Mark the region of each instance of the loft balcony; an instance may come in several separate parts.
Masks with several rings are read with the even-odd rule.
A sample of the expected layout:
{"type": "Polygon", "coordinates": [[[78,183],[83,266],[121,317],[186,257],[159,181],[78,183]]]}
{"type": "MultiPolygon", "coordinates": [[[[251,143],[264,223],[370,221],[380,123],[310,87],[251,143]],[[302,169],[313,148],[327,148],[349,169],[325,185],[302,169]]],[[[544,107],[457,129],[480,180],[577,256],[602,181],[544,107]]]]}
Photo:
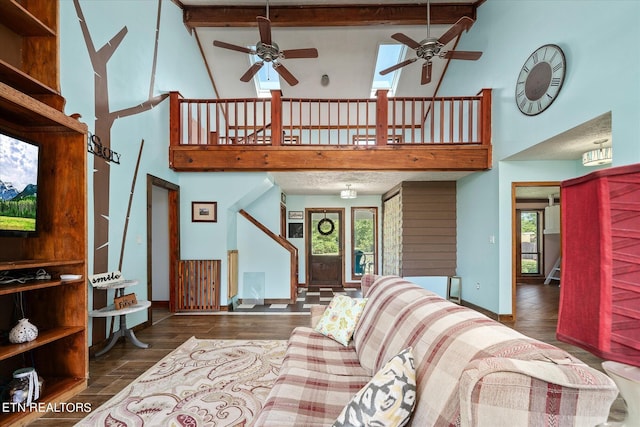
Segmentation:
{"type": "Polygon", "coordinates": [[[303,99],[283,98],[280,91],[272,91],[272,98],[202,100],[198,99],[183,99],[177,91],[170,94],[170,167],[177,171],[338,171],[355,170],[378,171],[481,171],[491,168],[491,89],[483,89],[478,95],[465,97],[431,98],[389,98],[386,91],[378,91],[375,99],[303,99]]]}

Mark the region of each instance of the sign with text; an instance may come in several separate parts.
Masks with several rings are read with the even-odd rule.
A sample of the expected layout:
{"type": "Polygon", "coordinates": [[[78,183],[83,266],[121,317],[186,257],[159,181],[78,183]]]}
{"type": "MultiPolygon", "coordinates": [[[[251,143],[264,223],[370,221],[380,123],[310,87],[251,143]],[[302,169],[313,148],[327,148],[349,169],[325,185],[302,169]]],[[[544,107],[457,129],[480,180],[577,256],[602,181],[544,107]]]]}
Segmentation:
{"type": "Polygon", "coordinates": [[[120,297],[115,297],[114,300],[114,305],[116,310],[118,310],[128,308],[136,304],[137,304],[137,299],[135,293],[130,293],[132,294],[127,294],[120,297]]]}
{"type": "Polygon", "coordinates": [[[110,162],[114,164],[120,164],[120,159],[121,155],[110,148],[110,147],[103,145],[100,139],[97,135],[89,134],[88,139],[87,147],[87,151],[110,162]]]}
{"type": "Polygon", "coordinates": [[[92,286],[97,287],[104,287],[110,284],[121,282],[124,280],[120,271],[113,271],[111,272],[103,273],[90,276],[89,279],[92,286]]]}

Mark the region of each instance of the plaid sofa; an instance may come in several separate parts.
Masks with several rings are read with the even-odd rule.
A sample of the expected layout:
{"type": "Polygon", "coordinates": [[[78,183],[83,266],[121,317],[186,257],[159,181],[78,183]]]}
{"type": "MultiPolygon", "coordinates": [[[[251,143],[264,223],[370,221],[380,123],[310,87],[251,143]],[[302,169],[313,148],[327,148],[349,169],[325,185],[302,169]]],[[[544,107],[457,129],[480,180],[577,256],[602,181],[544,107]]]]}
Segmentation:
{"type": "Polygon", "coordinates": [[[364,276],[361,289],[368,300],[350,345],[346,347],[316,332],[310,327],[299,327],[292,332],[282,368],[277,379],[253,425],[258,426],[331,426],[346,404],[388,360],[407,347],[413,346],[418,389],[416,405],[410,422],[411,426],[594,426],[607,420],[610,406],[618,394],[615,384],[604,374],[589,367],[559,348],[530,338],[475,311],[452,303],[412,283],[395,276],[364,276]]]}

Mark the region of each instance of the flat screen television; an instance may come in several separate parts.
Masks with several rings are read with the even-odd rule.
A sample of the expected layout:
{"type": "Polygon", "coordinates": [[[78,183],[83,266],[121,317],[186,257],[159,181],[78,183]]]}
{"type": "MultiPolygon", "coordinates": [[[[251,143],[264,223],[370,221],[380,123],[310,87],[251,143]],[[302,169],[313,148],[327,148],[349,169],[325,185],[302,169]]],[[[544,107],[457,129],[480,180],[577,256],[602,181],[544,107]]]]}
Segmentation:
{"type": "Polygon", "coordinates": [[[23,237],[29,237],[37,235],[38,229],[38,190],[39,168],[40,146],[34,142],[10,134],[0,130],[0,236],[23,237]]]}

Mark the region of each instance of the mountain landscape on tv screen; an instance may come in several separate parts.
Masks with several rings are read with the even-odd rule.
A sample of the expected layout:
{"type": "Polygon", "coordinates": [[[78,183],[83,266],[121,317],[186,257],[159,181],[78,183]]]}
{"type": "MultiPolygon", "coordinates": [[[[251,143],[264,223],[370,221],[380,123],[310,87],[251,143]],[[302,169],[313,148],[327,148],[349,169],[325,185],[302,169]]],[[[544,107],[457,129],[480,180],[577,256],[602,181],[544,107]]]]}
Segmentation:
{"type": "Polygon", "coordinates": [[[0,133],[0,231],[3,235],[18,236],[25,232],[36,232],[36,226],[38,202],[37,192],[39,157],[39,145],[7,134],[0,133]]]}
{"type": "Polygon", "coordinates": [[[37,184],[28,184],[20,193],[10,182],[5,182],[0,179],[0,200],[6,201],[7,200],[12,200],[16,201],[25,199],[31,196],[36,196],[37,192],[37,184]]]}
{"type": "Polygon", "coordinates": [[[5,182],[0,179],[0,229],[7,230],[34,231],[35,225],[37,206],[37,184],[27,184],[23,190],[19,191],[9,182],[5,182]]]}

